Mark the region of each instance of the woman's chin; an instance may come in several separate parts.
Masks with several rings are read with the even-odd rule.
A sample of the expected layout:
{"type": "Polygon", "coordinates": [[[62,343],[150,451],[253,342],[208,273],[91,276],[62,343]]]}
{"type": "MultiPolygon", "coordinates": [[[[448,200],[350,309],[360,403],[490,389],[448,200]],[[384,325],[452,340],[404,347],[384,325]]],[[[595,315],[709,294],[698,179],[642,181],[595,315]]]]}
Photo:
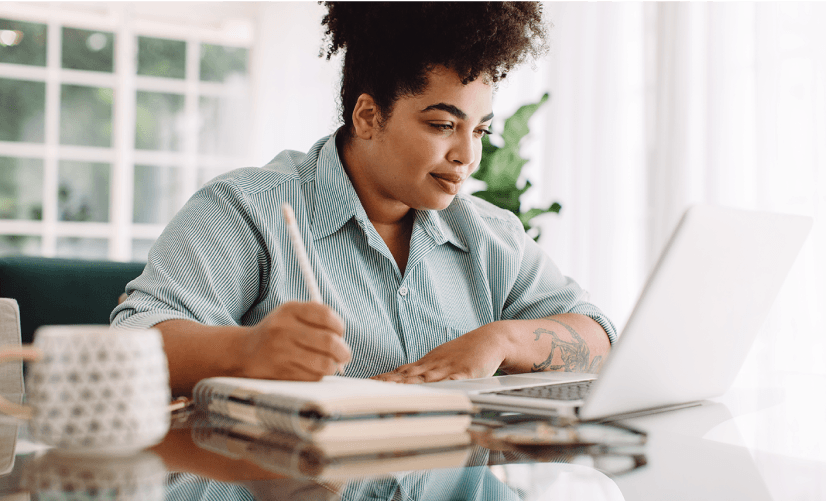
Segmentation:
{"type": "Polygon", "coordinates": [[[446,209],[453,201],[456,195],[444,195],[437,198],[439,199],[430,202],[421,208],[422,209],[440,211],[446,209]]]}

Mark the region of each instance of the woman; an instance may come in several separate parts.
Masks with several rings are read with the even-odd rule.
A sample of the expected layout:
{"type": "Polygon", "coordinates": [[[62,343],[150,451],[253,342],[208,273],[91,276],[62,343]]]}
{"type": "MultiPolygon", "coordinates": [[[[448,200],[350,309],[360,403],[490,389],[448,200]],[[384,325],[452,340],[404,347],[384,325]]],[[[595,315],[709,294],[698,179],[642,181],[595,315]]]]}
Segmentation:
{"type": "Polygon", "coordinates": [[[494,86],[516,65],[545,51],[541,6],[534,3],[326,3],[327,56],[344,51],[341,97],[343,127],[305,153],[283,152],[264,168],[240,169],[212,180],[185,205],[153,247],[144,273],[126,287],[130,297],[112,313],[114,325],[156,327],[164,334],[173,392],[186,393],[202,378],[219,375],[316,381],[344,364],[344,375],[407,382],[490,376],[498,369],[513,373],[543,370],[598,371],[616,335],[612,323],[585,299],[586,293],[560,271],[524,232],[516,216],[460,192],[461,184],[480,163],[483,135],[489,133],[494,86]],[[325,304],[309,303],[279,210],[285,201],[293,206],[325,304]]]}

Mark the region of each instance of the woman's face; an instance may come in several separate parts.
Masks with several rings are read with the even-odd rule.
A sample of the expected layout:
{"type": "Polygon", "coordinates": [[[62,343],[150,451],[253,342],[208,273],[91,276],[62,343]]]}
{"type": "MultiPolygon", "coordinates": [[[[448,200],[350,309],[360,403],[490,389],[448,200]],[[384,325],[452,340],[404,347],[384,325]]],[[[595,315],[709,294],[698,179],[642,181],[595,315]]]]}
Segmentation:
{"type": "Polygon", "coordinates": [[[429,74],[429,84],[424,93],[416,96],[398,98],[390,117],[369,143],[366,170],[367,182],[372,184],[372,192],[388,202],[400,203],[409,208],[440,210],[448,206],[459,191],[462,184],[479,165],[482,151],[482,138],[488,131],[492,117],[492,87],[480,78],[464,86],[455,72],[446,68],[439,68],[429,74]]]}

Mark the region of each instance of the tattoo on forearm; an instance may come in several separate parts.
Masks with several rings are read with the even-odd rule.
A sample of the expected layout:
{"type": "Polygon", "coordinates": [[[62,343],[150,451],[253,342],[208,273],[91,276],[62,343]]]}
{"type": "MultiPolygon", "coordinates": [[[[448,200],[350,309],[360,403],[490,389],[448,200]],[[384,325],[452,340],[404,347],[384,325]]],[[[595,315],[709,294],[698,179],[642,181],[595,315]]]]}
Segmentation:
{"type": "Polygon", "coordinates": [[[535,330],[535,341],[539,340],[542,334],[546,334],[552,336],[552,345],[550,353],[545,361],[539,364],[533,364],[532,372],[539,372],[553,370],[561,370],[565,372],[595,373],[599,371],[602,361],[602,356],[597,356],[590,360],[590,351],[586,342],[571,326],[554,319],[547,319],[564,327],[571,335],[573,341],[567,341],[560,339],[556,332],[542,328],[535,330]],[[557,352],[560,356],[563,364],[551,364],[557,352]]]}

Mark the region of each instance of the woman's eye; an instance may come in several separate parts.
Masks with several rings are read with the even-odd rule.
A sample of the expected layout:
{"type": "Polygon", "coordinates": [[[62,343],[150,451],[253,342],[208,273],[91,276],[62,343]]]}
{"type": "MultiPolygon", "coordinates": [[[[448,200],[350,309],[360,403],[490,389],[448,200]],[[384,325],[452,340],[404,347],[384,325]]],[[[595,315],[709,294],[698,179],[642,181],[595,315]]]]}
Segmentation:
{"type": "MultiPolygon", "coordinates": [[[[455,128],[454,124],[450,123],[430,123],[429,125],[433,128],[441,132],[452,132],[455,128]]],[[[474,129],[473,134],[475,138],[479,139],[486,135],[492,134],[490,130],[486,128],[480,128],[478,129],[474,129]]]]}
{"type": "Polygon", "coordinates": [[[440,131],[444,132],[453,130],[453,124],[447,123],[448,124],[438,123],[431,123],[430,126],[440,131]]]}

